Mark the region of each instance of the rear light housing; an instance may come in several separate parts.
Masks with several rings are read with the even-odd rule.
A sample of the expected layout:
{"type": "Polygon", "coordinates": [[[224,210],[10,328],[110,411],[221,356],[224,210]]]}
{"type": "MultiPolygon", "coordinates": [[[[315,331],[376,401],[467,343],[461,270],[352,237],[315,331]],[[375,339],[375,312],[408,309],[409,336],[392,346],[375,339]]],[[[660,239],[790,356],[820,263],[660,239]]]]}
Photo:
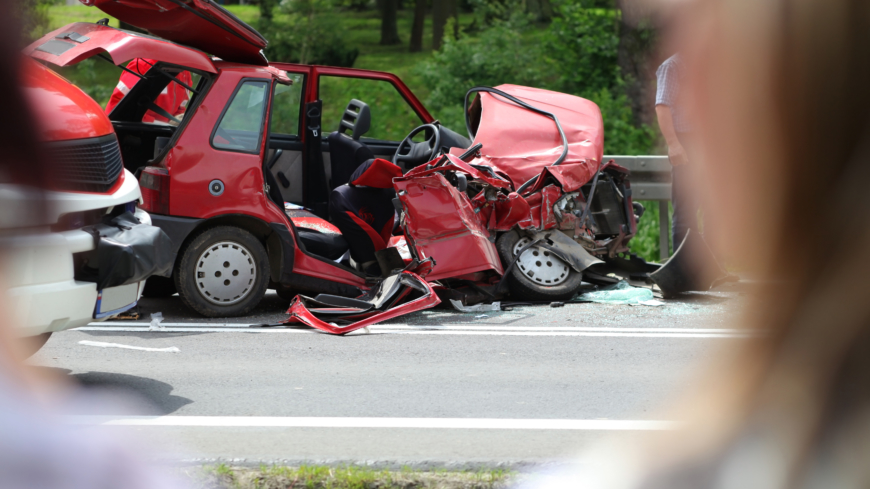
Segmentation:
{"type": "Polygon", "coordinates": [[[139,181],[143,202],[142,209],[150,213],[168,215],[170,203],[170,177],[167,169],[159,167],[154,167],[151,166],[143,168],[139,181]]]}

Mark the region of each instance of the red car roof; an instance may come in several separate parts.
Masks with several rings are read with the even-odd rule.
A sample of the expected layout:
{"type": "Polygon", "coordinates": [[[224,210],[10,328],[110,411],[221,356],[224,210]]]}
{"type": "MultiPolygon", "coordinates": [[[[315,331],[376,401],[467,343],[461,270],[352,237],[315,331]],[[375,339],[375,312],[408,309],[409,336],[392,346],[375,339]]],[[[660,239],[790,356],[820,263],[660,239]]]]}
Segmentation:
{"type": "MultiPolygon", "coordinates": [[[[490,93],[480,92],[482,108],[480,121],[473,143],[483,143],[481,163],[492,164],[507,174],[516,186],[541,173],[542,169],[557,160],[563,149],[562,141],[557,128],[552,120],[490,93]]],[[[594,102],[575,96],[541,89],[512,85],[501,85],[496,88],[524,101],[533,106],[556,115],[562,127],[568,142],[568,155],[561,165],[565,166],[577,164],[584,166],[591,177],[602,160],[604,139],[603,121],[599,107],[594,102]]]]}

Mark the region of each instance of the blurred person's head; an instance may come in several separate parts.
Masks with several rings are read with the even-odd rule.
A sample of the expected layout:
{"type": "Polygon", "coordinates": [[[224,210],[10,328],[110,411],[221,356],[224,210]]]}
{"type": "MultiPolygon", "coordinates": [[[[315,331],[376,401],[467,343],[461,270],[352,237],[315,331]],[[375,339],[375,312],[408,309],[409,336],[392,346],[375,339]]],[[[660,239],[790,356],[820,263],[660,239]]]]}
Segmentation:
{"type": "Polygon", "coordinates": [[[863,460],[870,451],[870,294],[864,282],[870,274],[870,199],[865,197],[870,182],[870,4],[867,0],[703,0],[681,4],[667,33],[665,50],[678,50],[686,64],[693,110],[704,152],[705,179],[698,187],[712,205],[704,211],[719,228],[716,247],[769,282],[739,319],[740,326],[769,330],[766,339],[747,342],[738,368],[716,373],[703,392],[684,407],[698,418],[689,436],[682,437],[676,470],[657,482],[669,487],[858,487],[870,485],[870,467],[863,460]]]}
{"type": "Polygon", "coordinates": [[[870,144],[870,7],[868,0],[696,0],[670,4],[661,52],[679,52],[687,72],[687,90],[703,153],[704,178],[696,188],[711,205],[703,211],[717,227],[716,247],[766,284],[752,291],[752,302],[734,319],[737,326],[767,331],[763,338],[727,346],[740,352],[712,374],[680,407],[676,418],[687,420],[686,429],[666,435],[652,447],[619,447],[602,458],[608,470],[578,472],[575,487],[644,488],[845,488],[870,486],[870,348],[870,290],[864,282],[870,277],[870,144]]]}

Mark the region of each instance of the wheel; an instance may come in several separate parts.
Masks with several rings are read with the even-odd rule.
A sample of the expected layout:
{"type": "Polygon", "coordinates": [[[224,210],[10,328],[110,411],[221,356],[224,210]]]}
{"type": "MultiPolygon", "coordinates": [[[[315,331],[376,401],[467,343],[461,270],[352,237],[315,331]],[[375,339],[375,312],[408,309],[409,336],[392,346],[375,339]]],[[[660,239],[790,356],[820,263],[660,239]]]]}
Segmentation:
{"type": "MultiPolygon", "coordinates": [[[[574,296],[581,286],[582,282],[582,274],[574,270],[566,263],[548,250],[538,246],[534,246],[523,253],[509,274],[507,279],[512,299],[521,300],[548,301],[560,301],[569,299],[574,296]]],[[[506,269],[516,256],[516,254],[531,242],[530,238],[521,236],[515,231],[509,231],[498,238],[496,245],[503,264],[506,269]]]]}
{"type": "Polygon", "coordinates": [[[18,339],[20,350],[26,357],[30,357],[40,350],[48,341],[52,334],[53,333],[49,332],[35,336],[18,339]]]}
{"type": "Polygon", "coordinates": [[[184,303],[193,310],[207,317],[228,317],[248,314],[263,298],[269,281],[269,265],[267,253],[262,243],[247,231],[236,227],[222,226],[206,230],[191,241],[184,251],[179,264],[174,273],[176,287],[184,303]]]}
{"type": "Polygon", "coordinates": [[[152,276],[147,279],[145,286],[143,289],[142,296],[148,298],[163,298],[172,296],[177,292],[174,280],[170,277],[152,276]]]}

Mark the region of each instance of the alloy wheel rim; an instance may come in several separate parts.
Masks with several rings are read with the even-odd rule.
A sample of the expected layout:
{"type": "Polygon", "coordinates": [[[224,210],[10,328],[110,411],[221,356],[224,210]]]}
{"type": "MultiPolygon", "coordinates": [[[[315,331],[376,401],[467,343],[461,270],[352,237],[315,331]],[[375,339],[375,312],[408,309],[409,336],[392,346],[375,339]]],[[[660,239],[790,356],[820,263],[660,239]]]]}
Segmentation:
{"type": "MultiPolygon", "coordinates": [[[[553,286],[558,285],[566,281],[570,271],[568,266],[565,262],[550,251],[544,248],[538,246],[534,246],[524,252],[517,260],[517,266],[523,275],[536,284],[544,286],[553,286]]],[[[528,237],[523,237],[513,246],[513,255],[516,256],[519,252],[532,241],[528,237]]]]}
{"type": "Polygon", "coordinates": [[[222,241],[211,245],[200,255],[196,263],[196,283],[198,292],[209,302],[220,305],[230,305],[240,302],[252,291],[257,278],[257,269],[252,255],[248,249],[239,243],[231,241],[222,241]]]}

